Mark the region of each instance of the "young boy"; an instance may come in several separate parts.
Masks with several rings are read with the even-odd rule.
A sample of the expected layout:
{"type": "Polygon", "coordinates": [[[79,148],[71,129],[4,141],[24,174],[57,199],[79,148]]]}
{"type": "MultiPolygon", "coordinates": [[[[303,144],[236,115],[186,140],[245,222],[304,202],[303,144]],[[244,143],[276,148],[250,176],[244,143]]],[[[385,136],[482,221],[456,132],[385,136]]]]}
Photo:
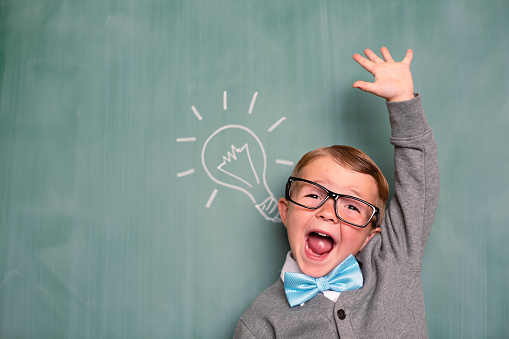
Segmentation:
{"type": "Polygon", "coordinates": [[[262,293],[241,317],[234,334],[235,338],[425,338],[427,333],[421,278],[421,261],[437,206],[439,191],[439,177],[435,141],[423,111],[420,96],[414,94],[413,83],[410,68],[413,52],[409,49],[402,62],[395,62],[386,48],[381,49],[383,60],[370,50],[365,51],[367,59],[355,53],[354,60],[376,77],[373,83],[358,81],[352,86],[387,99],[391,129],[391,142],[395,147],[395,194],[385,211],[389,185],[378,168],[363,152],[344,146],[336,146],[318,149],[307,154],[299,161],[287,184],[285,198],[279,200],[279,209],[282,221],[286,227],[291,250],[287,256],[281,275],[281,279],[262,293]]]}

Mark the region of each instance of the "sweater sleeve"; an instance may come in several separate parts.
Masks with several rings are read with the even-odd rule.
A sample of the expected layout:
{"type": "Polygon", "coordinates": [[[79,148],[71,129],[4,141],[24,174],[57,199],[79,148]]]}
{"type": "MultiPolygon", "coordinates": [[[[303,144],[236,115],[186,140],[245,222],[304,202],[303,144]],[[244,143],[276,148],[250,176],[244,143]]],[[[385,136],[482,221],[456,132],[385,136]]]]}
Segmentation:
{"type": "Polygon", "coordinates": [[[431,228],[437,206],[440,186],[436,143],[433,134],[425,116],[420,95],[416,94],[414,98],[408,101],[387,103],[391,127],[391,142],[394,146],[395,173],[394,178],[395,193],[388,206],[382,225],[383,246],[395,254],[399,262],[406,263],[410,269],[420,269],[423,254],[431,228]]]}

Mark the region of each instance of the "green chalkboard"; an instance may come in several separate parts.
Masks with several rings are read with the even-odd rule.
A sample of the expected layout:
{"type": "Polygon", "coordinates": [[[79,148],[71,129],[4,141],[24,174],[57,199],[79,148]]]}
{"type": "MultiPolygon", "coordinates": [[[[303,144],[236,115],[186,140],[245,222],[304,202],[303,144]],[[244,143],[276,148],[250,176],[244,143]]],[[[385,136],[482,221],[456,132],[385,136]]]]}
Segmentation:
{"type": "Polygon", "coordinates": [[[1,0],[0,9],[0,338],[230,338],[238,318],[252,300],[276,280],[288,249],[285,230],[273,208],[296,161],[308,150],[331,144],[347,144],[362,149],[378,163],[391,183],[393,167],[389,125],[384,100],[351,88],[355,80],[372,78],[351,59],[353,54],[387,45],[396,59],[402,59],[407,48],[414,49],[413,76],[438,143],[442,185],[439,207],[422,267],[429,336],[433,338],[500,338],[509,336],[509,320],[507,204],[509,200],[509,62],[509,2],[502,0],[389,1],[191,0],[1,0]]]}

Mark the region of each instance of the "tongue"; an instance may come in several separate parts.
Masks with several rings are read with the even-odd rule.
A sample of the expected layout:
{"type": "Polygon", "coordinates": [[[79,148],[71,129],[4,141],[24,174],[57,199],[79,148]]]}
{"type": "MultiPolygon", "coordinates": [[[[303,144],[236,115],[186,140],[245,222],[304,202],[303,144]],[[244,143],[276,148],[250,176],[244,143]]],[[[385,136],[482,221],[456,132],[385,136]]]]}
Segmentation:
{"type": "Polygon", "coordinates": [[[319,255],[322,255],[331,251],[333,246],[332,239],[329,237],[323,237],[316,233],[312,233],[309,235],[308,242],[308,248],[313,252],[319,255]]]}

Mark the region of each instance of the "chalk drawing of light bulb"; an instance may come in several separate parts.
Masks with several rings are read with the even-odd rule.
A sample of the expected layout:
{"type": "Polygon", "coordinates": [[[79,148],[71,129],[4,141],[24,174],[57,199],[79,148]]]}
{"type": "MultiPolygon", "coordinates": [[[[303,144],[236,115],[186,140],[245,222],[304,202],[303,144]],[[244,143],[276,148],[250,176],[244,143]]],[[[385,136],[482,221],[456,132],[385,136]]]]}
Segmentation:
{"type": "Polygon", "coordinates": [[[281,222],[278,210],[278,202],[269,188],[266,181],[266,172],[267,162],[265,150],[260,140],[253,131],[243,125],[225,125],[211,134],[204,144],[201,156],[203,168],[210,178],[218,184],[244,193],[250,198],[256,208],[267,221],[281,222]]]}

